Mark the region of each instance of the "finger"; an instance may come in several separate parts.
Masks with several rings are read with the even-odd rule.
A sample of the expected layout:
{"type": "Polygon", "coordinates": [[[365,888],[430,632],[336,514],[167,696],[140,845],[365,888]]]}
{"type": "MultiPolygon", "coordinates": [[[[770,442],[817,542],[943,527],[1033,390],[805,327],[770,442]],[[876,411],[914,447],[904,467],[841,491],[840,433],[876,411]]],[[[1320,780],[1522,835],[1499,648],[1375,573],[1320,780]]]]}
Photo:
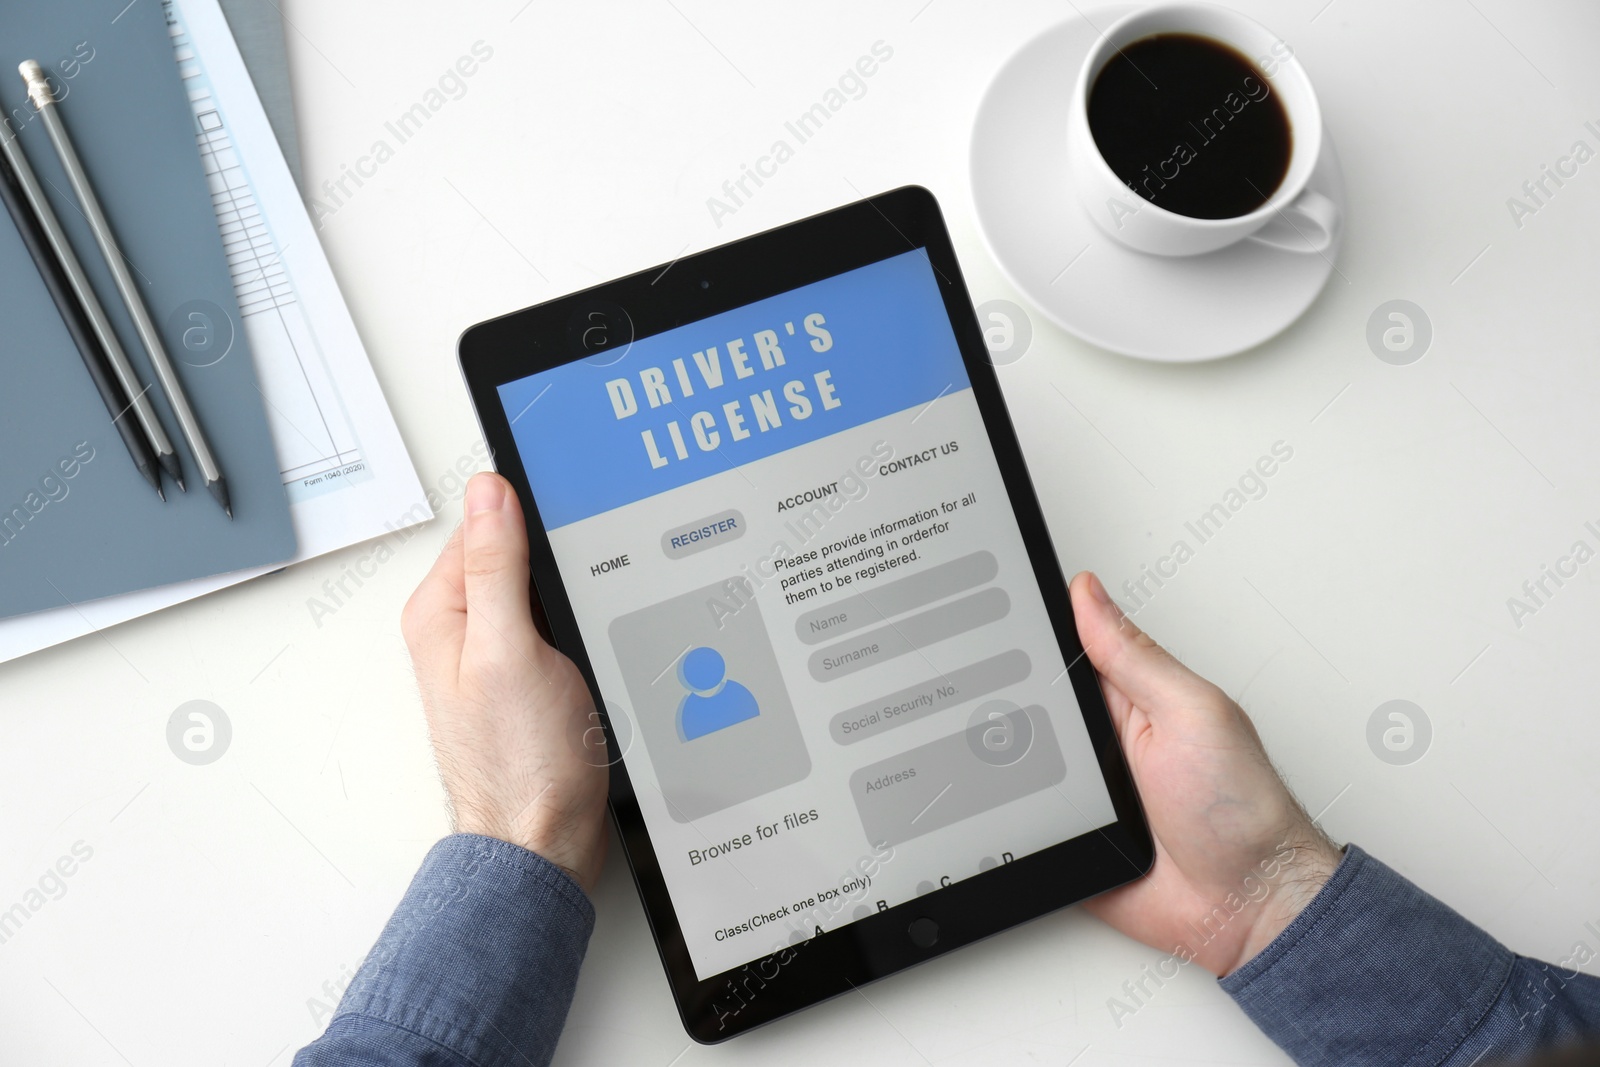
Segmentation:
{"type": "Polygon", "coordinates": [[[1167,873],[1172,863],[1158,839],[1155,843],[1156,860],[1146,875],[1083,902],[1085,910],[1114,928],[1142,940],[1146,931],[1151,930],[1153,916],[1167,910],[1167,906],[1161,898],[1170,894],[1173,888],[1167,873]]]}
{"type": "Polygon", "coordinates": [[[546,614],[537,592],[530,579],[530,612],[537,634],[545,644],[555,647],[555,639],[546,614]]]}
{"type": "Polygon", "coordinates": [[[1080,637],[1088,657],[1105,680],[1149,714],[1156,715],[1175,702],[1192,696],[1198,686],[1208,685],[1141,630],[1116,607],[1098,578],[1090,572],[1082,572],[1073,579],[1070,589],[1080,637]]]}
{"type": "MultiPolygon", "coordinates": [[[[1128,722],[1132,712],[1132,701],[1113,683],[1102,674],[1100,678],[1101,690],[1112,719],[1114,729],[1118,736],[1125,738],[1128,722]]],[[[1069,593],[1072,597],[1074,614],[1080,640],[1087,656],[1090,639],[1086,631],[1086,621],[1092,611],[1092,606],[1086,607],[1078,603],[1084,591],[1084,578],[1096,579],[1088,572],[1082,572],[1069,583],[1069,593]]]]}
{"type": "Polygon", "coordinates": [[[1112,719],[1115,731],[1126,741],[1129,722],[1133,711],[1133,702],[1113,683],[1101,675],[1101,690],[1112,719]]]}
{"type": "Polygon", "coordinates": [[[425,669],[440,668],[452,679],[456,676],[467,621],[467,607],[463,591],[463,529],[458,526],[449,539],[432,567],[407,602],[402,612],[402,630],[417,665],[425,669]]]}
{"type": "Polygon", "coordinates": [[[531,656],[540,644],[530,613],[528,542],[522,512],[510,484],[496,473],[479,473],[472,478],[466,493],[463,547],[463,587],[467,614],[466,647],[490,655],[509,651],[524,657],[531,656]]]}

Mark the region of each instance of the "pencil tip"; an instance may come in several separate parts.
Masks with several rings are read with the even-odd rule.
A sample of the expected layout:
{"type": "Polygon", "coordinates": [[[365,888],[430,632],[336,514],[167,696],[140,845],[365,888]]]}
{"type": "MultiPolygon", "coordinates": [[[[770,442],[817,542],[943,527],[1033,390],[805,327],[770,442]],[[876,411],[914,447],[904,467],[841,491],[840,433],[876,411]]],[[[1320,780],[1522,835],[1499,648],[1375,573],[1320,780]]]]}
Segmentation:
{"type": "Polygon", "coordinates": [[[220,477],[215,480],[206,482],[207,489],[222,508],[230,520],[234,517],[231,508],[231,501],[227,489],[225,481],[220,477]]]}
{"type": "Polygon", "coordinates": [[[175,453],[169,452],[158,457],[158,462],[162,469],[173,481],[180,491],[186,492],[181,465],[175,453]]]}
{"type": "Polygon", "coordinates": [[[136,455],[135,463],[137,468],[142,476],[163,501],[165,500],[163,491],[160,471],[154,463],[136,455]]]}

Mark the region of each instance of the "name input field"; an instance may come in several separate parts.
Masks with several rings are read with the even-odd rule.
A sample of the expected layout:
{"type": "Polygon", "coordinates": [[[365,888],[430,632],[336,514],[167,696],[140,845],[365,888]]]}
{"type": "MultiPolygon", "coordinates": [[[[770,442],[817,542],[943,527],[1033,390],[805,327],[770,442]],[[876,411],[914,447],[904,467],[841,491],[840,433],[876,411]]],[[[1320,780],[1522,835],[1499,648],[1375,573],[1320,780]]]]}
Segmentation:
{"type": "Polygon", "coordinates": [[[884,584],[870,591],[847,596],[831,604],[807,611],[797,618],[795,625],[800,640],[807,644],[817,644],[850,633],[991,582],[998,573],[998,562],[990,551],[979,551],[884,584]]]}

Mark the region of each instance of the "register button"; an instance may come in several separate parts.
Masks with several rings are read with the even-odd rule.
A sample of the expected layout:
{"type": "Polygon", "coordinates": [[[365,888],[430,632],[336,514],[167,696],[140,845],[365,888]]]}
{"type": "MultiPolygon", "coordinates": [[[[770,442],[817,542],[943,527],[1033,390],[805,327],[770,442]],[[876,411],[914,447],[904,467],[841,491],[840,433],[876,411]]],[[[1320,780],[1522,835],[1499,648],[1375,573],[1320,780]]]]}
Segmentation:
{"type": "Polygon", "coordinates": [[[741,537],[745,528],[745,519],[738,510],[728,510],[697,521],[671,529],[664,533],[661,540],[662,550],[668,558],[677,559],[741,537]]]}

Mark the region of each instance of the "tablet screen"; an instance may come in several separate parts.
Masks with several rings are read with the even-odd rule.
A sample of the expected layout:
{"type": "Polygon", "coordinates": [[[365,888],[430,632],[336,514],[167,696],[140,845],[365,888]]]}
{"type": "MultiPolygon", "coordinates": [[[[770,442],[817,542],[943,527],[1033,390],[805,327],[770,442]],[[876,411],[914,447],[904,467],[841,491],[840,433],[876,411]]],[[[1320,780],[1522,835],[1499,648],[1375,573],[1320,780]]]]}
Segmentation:
{"type": "Polygon", "coordinates": [[[499,393],[698,976],[703,979],[1117,821],[926,252],[920,248],[499,386],[499,393]]]}

